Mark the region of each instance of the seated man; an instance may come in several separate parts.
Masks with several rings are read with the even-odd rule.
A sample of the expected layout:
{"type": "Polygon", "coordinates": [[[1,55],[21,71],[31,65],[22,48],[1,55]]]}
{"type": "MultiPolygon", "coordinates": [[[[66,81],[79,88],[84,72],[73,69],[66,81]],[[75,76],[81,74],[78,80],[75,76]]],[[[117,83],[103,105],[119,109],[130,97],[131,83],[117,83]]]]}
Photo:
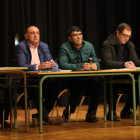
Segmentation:
{"type": "MultiPolygon", "coordinates": [[[[68,35],[68,41],[62,45],[60,49],[59,56],[60,68],[66,70],[78,70],[76,69],[96,70],[100,68],[100,66],[96,56],[94,48],[92,44],[88,42],[83,40],[83,36],[82,32],[78,27],[74,26],[73,26],[67,31],[68,35]],[[77,65],[77,61],[79,61],[79,62],[77,65]],[[91,57],[91,60],[88,59],[91,57]]],[[[66,83],[67,86],[70,90],[70,113],[74,113],[76,108],[80,101],[82,95],[89,95],[91,96],[88,111],[86,115],[86,121],[92,123],[98,122],[100,118],[96,117],[96,111],[98,106],[98,102],[100,81],[98,78],[99,77],[76,77],[74,78],[67,78],[66,83]]],[[[68,105],[65,110],[63,112],[63,117],[65,120],[66,123],[68,119],[68,105]]]]}
{"type": "MultiPolygon", "coordinates": [[[[129,25],[125,23],[121,23],[117,28],[114,34],[110,35],[107,40],[104,41],[102,47],[101,51],[102,61],[104,69],[111,69],[128,68],[132,69],[136,68],[136,66],[140,67],[140,61],[138,58],[136,53],[134,44],[129,40],[131,37],[132,30],[130,26],[131,25],[129,25]]],[[[129,118],[133,118],[133,114],[131,110],[129,109],[133,109],[132,92],[129,96],[123,109],[120,116],[124,119],[129,118]]],[[[113,84],[113,105],[114,117],[114,121],[119,121],[120,119],[120,118],[118,115],[117,117],[116,111],[117,95],[119,91],[119,88],[122,87],[122,85],[120,84],[113,84]]],[[[131,91],[132,91],[132,87],[128,85],[124,85],[123,84],[123,88],[125,86],[128,92],[131,91]]],[[[107,117],[108,120],[111,120],[110,115],[110,108],[107,117]]],[[[125,76],[117,76],[114,78],[122,78],[122,79],[127,77],[125,76]]],[[[136,83],[136,97],[138,94],[138,88],[136,83]]],[[[136,98],[137,100],[136,105],[138,105],[138,97],[136,98]]]]}
{"type": "MultiPolygon", "coordinates": [[[[50,53],[49,48],[47,44],[40,41],[40,33],[38,28],[34,26],[29,26],[26,31],[25,36],[26,39],[18,44],[16,48],[16,54],[15,52],[16,58],[16,66],[23,67],[28,67],[28,70],[31,71],[36,71],[40,69],[42,69],[49,68],[53,63],[54,62],[50,53]]],[[[56,83],[54,82],[49,78],[43,82],[43,98],[45,98],[45,100],[43,103],[43,119],[46,123],[53,124],[59,124],[63,123],[63,118],[58,116],[54,117],[48,116],[54,105],[56,98],[57,100],[58,94],[56,86],[56,83]]],[[[27,88],[27,92],[29,93],[29,96],[33,101],[38,111],[39,111],[39,89],[33,88],[27,88]]],[[[38,85],[40,80],[40,77],[35,77],[31,78],[27,78],[27,85],[38,85]]],[[[33,119],[33,125],[36,126],[38,125],[38,114],[34,114],[32,115],[33,119]]],[[[23,83],[23,82],[24,81],[20,82],[23,83]]]]}
{"type": "Polygon", "coordinates": [[[9,96],[9,90],[8,86],[6,86],[2,84],[0,84],[0,128],[2,128],[3,126],[2,127],[3,113],[3,108],[5,110],[5,114],[4,117],[5,115],[4,119],[4,128],[10,128],[10,124],[5,121],[6,120],[8,120],[9,113],[10,111],[9,96]]]}

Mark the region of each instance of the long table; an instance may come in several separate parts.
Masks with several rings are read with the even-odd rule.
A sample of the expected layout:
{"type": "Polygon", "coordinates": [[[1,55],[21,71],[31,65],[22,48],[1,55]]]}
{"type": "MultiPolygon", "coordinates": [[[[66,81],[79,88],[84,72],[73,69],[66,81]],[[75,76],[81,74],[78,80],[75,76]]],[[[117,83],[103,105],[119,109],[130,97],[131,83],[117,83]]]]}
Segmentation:
{"type": "MultiPolygon", "coordinates": [[[[29,68],[27,67],[0,67],[0,79],[9,79],[9,89],[10,105],[10,126],[12,129],[12,109],[11,94],[11,79],[14,78],[23,78],[24,80],[24,85],[25,101],[25,132],[27,132],[27,99],[26,84],[26,75],[23,71],[23,70],[27,70],[29,68]]],[[[14,124],[15,128],[17,128],[17,117],[15,117],[14,121],[15,119],[14,124]]],[[[17,105],[15,105],[14,112],[15,115],[17,112],[17,105]]],[[[17,94],[14,95],[15,103],[17,98],[17,94]]],[[[4,117],[3,120],[4,122],[4,117]]],[[[3,128],[4,130],[4,125],[3,128]]],[[[16,114],[15,116],[17,116],[16,114]]]]}
{"type": "MultiPolygon", "coordinates": [[[[25,72],[26,76],[40,76],[42,77],[39,84],[39,111],[39,133],[42,133],[42,97],[42,85],[43,81],[47,78],[67,77],[77,77],[94,76],[101,76],[103,78],[104,88],[104,121],[106,121],[107,120],[106,115],[106,82],[105,77],[108,76],[114,76],[118,75],[121,76],[126,75],[130,76],[131,82],[132,80],[133,97],[133,105],[134,121],[134,125],[136,125],[136,104],[135,87],[135,79],[132,73],[135,73],[139,71],[136,69],[117,69],[115,70],[107,70],[89,71],[80,71],[64,72],[65,71],[59,72],[41,72],[33,71],[25,72]]],[[[113,100],[111,100],[111,120],[113,120],[113,100]]],[[[110,81],[111,85],[111,99],[113,99],[113,95],[112,84],[113,82],[110,81]]]]}

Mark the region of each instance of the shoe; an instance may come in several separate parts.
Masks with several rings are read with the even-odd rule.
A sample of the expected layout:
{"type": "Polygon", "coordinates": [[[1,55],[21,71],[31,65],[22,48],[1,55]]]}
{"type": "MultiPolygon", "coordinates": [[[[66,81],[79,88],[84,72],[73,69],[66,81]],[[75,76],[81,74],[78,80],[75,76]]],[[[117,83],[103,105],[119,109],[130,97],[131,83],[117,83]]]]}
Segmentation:
{"type": "MultiPolygon", "coordinates": [[[[133,120],[134,116],[133,111],[132,113],[129,109],[128,111],[121,111],[120,115],[122,119],[131,119],[132,118],[133,120]]],[[[139,120],[139,116],[136,116],[136,119],[139,120]]]]}
{"type": "Polygon", "coordinates": [[[86,116],[86,121],[85,119],[86,122],[95,123],[99,121],[99,118],[95,116],[97,115],[88,114],[86,116]]]}
{"type": "MultiPolygon", "coordinates": [[[[115,113],[113,116],[113,121],[120,121],[122,119],[115,113]]],[[[107,120],[111,121],[111,115],[109,114],[107,114],[107,120]]]]}
{"type": "Polygon", "coordinates": [[[65,117],[65,115],[62,115],[63,121],[64,119],[63,123],[68,123],[68,119],[69,118],[65,117]]]}
{"type": "MultiPolygon", "coordinates": [[[[64,119],[62,117],[58,116],[49,116],[48,119],[48,124],[53,125],[59,125],[63,123],[64,121],[64,119]]],[[[44,118],[43,120],[45,121],[44,118]]]]}
{"type": "Polygon", "coordinates": [[[39,125],[39,119],[38,114],[33,114],[32,117],[33,126],[35,127],[39,125]]]}

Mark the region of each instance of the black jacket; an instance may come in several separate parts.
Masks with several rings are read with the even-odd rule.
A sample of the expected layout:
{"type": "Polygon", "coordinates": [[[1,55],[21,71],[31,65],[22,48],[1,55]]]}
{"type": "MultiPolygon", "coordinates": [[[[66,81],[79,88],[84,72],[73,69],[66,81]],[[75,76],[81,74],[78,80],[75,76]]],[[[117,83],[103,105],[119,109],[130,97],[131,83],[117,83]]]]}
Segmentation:
{"type": "Polygon", "coordinates": [[[136,53],[135,49],[135,45],[129,40],[128,41],[124,46],[124,56],[125,62],[119,62],[118,59],[119,53],[119,49],[118,42],[117,42],[115,33],[111,35],[110,35],[107,40],[103,42],[101,50],[101,54],[102,62],[103,69],[112,69],[125,68],[124,63],[128,61],[132,61],[138,68],[140,65],[140,61],[136,53]]]}

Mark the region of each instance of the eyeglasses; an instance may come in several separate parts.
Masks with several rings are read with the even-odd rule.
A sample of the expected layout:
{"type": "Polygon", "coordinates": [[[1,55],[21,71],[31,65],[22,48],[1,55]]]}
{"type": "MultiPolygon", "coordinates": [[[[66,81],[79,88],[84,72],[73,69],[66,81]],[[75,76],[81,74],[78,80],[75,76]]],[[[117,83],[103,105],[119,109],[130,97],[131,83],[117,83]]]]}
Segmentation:
{"type": "Polygon", "coordinates": [[[132,36],[131,35],[129,36],[125,34],[121,33],[125,38],[131,38],[132,36]]]}
{"type": "Polygon", "coordinates": [[[70,35],[74,37],[75,37],[79,35],[80,36],[82,36],[82,33],[78,33],[80,34],[76,34],[70,35]]]}

